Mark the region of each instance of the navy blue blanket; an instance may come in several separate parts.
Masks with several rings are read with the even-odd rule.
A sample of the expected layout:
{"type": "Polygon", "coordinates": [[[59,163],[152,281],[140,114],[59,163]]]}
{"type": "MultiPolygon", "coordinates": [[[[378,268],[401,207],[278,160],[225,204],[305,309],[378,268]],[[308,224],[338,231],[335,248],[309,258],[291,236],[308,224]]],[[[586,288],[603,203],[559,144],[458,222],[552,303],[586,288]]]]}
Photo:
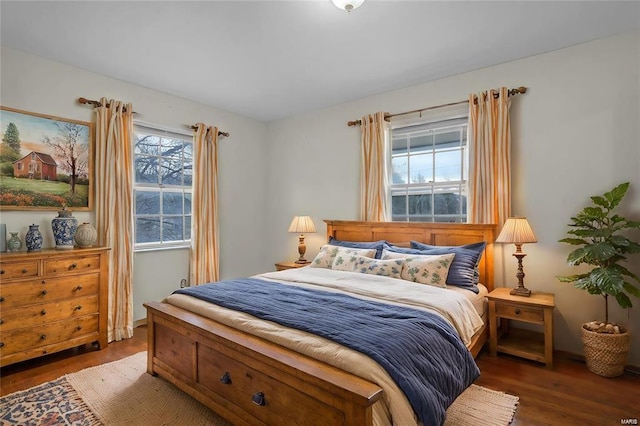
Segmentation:
{"type": "Polygon", "coordinates": [[[415,309],[360,299],[343,294],[301,288],[259,279],[246,278],[181,289],[174,293],[189,295],[228,308],[245,312],[259,318],[318,335],[365,354],[382,366],[405,394],[418,418],[425,425],[440,425],[444,423],[446,409],[480,374],[473,358],[451,325],[436,314],[415,309]]]}

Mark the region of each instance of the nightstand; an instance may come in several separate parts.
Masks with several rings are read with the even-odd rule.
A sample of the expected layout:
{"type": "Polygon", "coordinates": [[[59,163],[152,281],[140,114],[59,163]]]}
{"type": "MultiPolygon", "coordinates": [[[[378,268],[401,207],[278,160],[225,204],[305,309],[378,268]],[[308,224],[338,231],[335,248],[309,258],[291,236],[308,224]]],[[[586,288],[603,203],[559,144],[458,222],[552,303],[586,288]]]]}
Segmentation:
{"type": "Polygon", "coordinates": [[[293,261],[289,262],[280,262],[275,264],[276,270],[279,271],[290,269],[300,268],[301,267],[307,266],[312,262],[302,263],[296,263],[293,261]]]}
{"type": "Polygon", "coordinates": [[[533,292],[529,298],[510,294],[511,288],[497,288],[488,295],[489,304],[490,342],[490,356],[497,356],[497,351],[545,363],[547,367],[553,367],[553,312],[555,305],[555,295],[548,293],[541,293],[533,292]],[[542,325],[544,329],[542,333],[519,329],[509,329],[509,320],[542,325]],[[500,318],[500,327],[498,327],[498,318],[500,318]]]}

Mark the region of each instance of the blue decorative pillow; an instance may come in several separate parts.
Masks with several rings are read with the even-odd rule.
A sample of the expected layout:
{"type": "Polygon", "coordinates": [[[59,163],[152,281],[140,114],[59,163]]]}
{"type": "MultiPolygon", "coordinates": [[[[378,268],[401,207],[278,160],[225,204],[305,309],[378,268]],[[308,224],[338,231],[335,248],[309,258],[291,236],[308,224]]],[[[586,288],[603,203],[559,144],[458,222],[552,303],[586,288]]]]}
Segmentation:
{"type": "Polygon", "coordinates": [[[387,241],[383,240],[372,242],[357,242],[337,240],[330,235],[328,244],[336,246],[353,248],[357,248],[376,249],[375,259],[381,259],[382,251],[387,241]]]}
{"type": "Polygon", "coordinates": [[[446,282],[449,285],[465,288],[475,293],[479,293],[477,286],[479,279],[479,273],[477,269],[479,261],[486,246],[485,242],[476,243],[460,246],[436,246],[420,243],[415,241],[411,241],[411,249],[397,247],[393,246],[386,249],[397,253],[431,255],[454,253],[455,255],[448,274],[446,282]]]}

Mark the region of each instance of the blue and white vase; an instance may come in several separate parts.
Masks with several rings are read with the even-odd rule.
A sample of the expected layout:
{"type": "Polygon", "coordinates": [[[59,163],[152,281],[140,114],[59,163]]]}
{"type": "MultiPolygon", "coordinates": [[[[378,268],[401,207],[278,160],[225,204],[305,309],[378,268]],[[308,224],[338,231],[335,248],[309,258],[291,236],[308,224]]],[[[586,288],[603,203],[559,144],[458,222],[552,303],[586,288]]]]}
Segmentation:
{"type": "Polygon", "coordinates": [[[41,250],[43,242],[43,237],[39,229],[39,225],[31,224],[25,236],[25,241],[26,247],[28,252],[37,251],[41,250]]]}
{"type": "Polygon", "coordinates": [[[74,249],[74,238],[78,225],[77,219],[73,217],[71,211],[66,210],[66,207],[59,211],[58,212],[58,216],[52,220],[52,229],[55,241],[56,249],[74,249]]]}

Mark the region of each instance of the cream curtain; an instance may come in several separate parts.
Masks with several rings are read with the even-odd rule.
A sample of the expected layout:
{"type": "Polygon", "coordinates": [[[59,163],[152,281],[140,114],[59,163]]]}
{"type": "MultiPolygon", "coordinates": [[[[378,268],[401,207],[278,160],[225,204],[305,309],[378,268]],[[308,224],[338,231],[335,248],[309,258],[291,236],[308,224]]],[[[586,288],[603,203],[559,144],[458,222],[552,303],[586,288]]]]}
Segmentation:
{"type": "Polygon", "coordinates": [[[133,314],[132,291],[133,261],[133,244],[132,175],[133,171],[132,156],[133,132],[132,105],[102,98],[100,102],[102,106],[95,108],[96,116],[96,148],[95,159],[96,223],[100,245],[110,247],[108,259],[108,277],[109,289],[108,312],[108,339],[111,342],[133,337],[133,314]]]}
{"type": "Polygon", "coordinates": [[[494,223],[498,225],[498,232],[510,214],[511,198],[511,177],[510,154],[511,137],[510,132],[510,117],[509,113],[510,101],[507,88],[503,87],[499,89],[499,98],[494,98],[494,89],[486,93],[471,94],[469,98],[470,111],[469,138],[469,223],[494,223]]]}
{"type": "Polygon", "coordinates": [[[219,274],[219,257],[217,194],[217,157],[218,128],[198,123],[194,132],[193,207],[191,237],[190,264],[190,285],[198,285],[217,281],[219,274]]]}
{"type": "Polygon", "coordinates": [[[383,112],[378,112],[361,118],[361,142],[362,154],[361,177],[361,221],[387,221],[387,182],[388,178],[387,173],[386,125],[383,112]]]}

